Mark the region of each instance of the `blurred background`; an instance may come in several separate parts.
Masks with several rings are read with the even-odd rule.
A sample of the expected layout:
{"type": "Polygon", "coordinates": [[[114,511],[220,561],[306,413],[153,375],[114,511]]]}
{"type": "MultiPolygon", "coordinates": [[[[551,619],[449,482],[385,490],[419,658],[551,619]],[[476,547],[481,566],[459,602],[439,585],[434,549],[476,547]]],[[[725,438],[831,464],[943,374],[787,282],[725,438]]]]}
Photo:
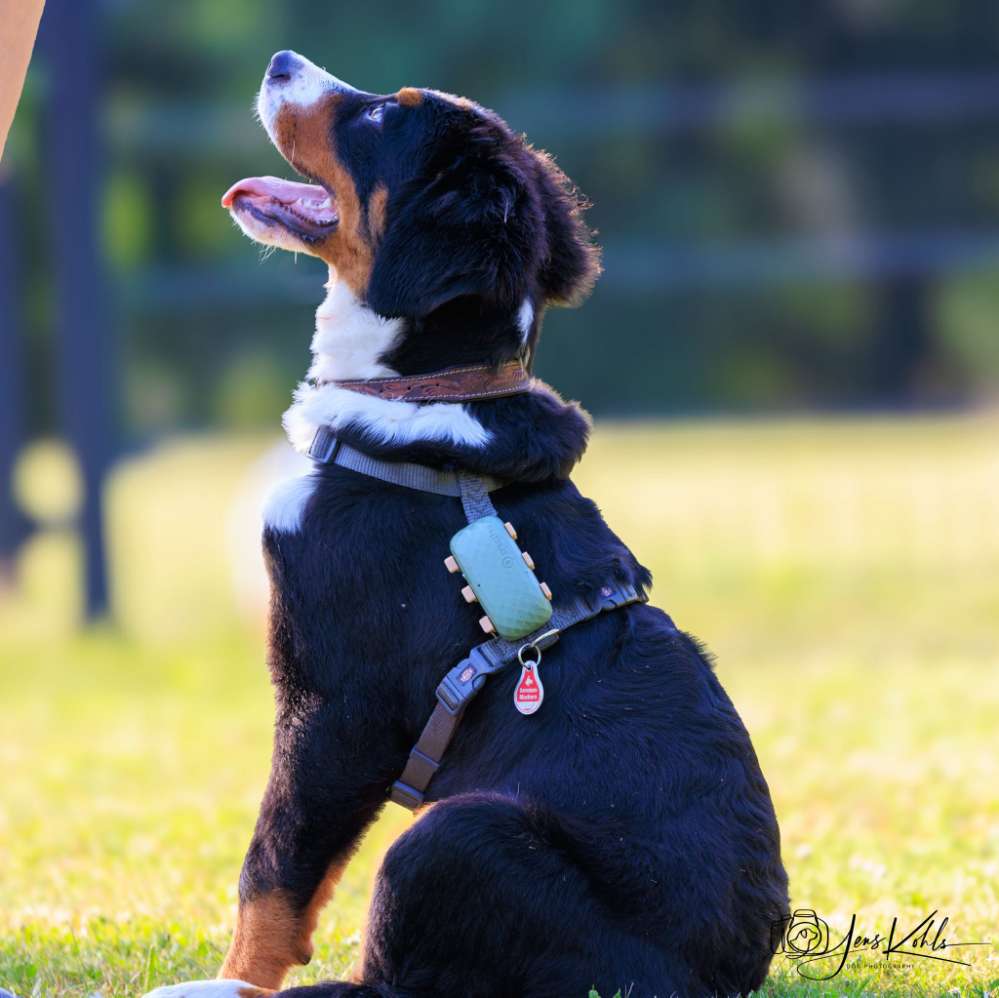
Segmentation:
{"type": "MultiPolygon", "coordinates": [[[[234,178],[288,171],[249,112],[268,55],[276,46],[294,46],[364,88],[384,92],[412,82],[473,95],[552,152],[595,204],[589,216],[605,249],[606,272],[584,310],[550,315],[538,372],[599,416],[655,418],[712,413],[954,410],[989,402],[999,384],[999,339],[991,321],[999,303],[999,8],[988,2],[837,0],[821,3],[462,3],[378,6],[256,0],[50,3],[8,150],[0,216],[2,346],[6,356],[0,470],[11,469],[21,446],[40,437],[68,435],[88,453],[92,486],[115,457],[179,432],[272,429],[303,371],[313,310],[321,295],[322,266],[279,253],[264,264],[218,208],[218,196],[234,178]]],[[[2,548],[8,559],[26,527],[7,496],[2,548]]]]}
{"type": "MultiPolygon", "coordinates": [[[[999,417],[999,5],[985,0],[825,0],[816,3],[606,0],[340,4],[303,0],[50,0],[0,178],[0,699],[10,706],[0,830],[0,976],[56,995],[99,984],[109,994],[185,972],[212,972],[227,931],[238,866],[267,768],[268,693],[262,660],[257,501],[282,459],[278,420],[308,362],[308,345],[325,275],[318,261],[277,253],[265,261],[218,207],[219,194],[242,175],[290,173],[250,113],[270,53],[290,46],[368,91],[424,84],[475,97],[553,154],[591,200],[606,272],[582,309],[548,314],[538,373],[598,417],[595,442],[577,478],[656,575],[655,598],[719,652],[719,670],[750,726],[778,801],[795,899],[843,913],[950,904],[963,929],[999,925],[999,778],[995,734],[999,551],[999,417]]],[[[346,890],[311,975],[338,971],[355,948],[367,872],[346,890]]]]}

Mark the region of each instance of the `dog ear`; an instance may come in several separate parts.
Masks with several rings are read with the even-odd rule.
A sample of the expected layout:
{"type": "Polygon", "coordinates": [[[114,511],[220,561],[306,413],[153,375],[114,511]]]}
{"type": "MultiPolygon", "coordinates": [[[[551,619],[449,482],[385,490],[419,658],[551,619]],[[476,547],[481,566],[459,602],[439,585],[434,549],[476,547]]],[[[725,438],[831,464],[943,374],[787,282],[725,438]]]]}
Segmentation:
{"type": "Polygon", "coordinates": [[[376,252],[366,296],[369,307],[385,317],[418,317],[427,315],[458,296],[476,295],[495,305],[517,307],[523,300],[543,249],[536,244],[543,224],[541,212],[514,163],[479,158],[473,163],[462,159],[422,187],[402,193],[396,206],[390,205],[388,227],[376,252]]]}
{"type": "Polygon", "coordinates": [[[593,241],[593,234],[585,223],[583,212],[590,206],[550,156],[541,150],[531,150],[535,159],[538,185],[544,210],[547,236],[547,251],[539,273],[539,284],[547,302],[558,305],[578,305],[588,295],[601,271],[600,249],[593,241]]]}

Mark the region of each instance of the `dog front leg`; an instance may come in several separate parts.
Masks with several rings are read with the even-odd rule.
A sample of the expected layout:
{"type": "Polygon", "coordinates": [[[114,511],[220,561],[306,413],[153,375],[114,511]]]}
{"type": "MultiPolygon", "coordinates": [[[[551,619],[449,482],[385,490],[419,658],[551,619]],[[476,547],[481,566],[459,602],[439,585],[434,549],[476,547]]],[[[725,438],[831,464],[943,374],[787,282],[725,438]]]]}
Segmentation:
{"type": "Polygon", "coordinates": [[[312,954],[312,938],[321,908],[328,901],[359,838],[382,805],[395,761],[385,764],[358,754],[359,732],[344,732],[342,718],[334,718],[326,708],[278,716],[270,777],[254,833],[240,876],[237,926],[219,977],[247,981],[262,988],[278,988],[291,965],[308,963],[312,954]]]}

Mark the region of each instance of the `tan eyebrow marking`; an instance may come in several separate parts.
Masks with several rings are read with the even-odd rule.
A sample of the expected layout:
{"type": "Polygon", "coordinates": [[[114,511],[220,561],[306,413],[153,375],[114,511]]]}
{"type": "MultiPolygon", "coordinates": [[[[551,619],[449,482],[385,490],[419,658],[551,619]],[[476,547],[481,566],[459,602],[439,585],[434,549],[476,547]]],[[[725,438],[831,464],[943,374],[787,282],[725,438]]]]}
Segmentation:
{"type": "Polygon", "coordinates": [[[404,87],[397,92],[396,96],[397,100],[400,105],[406,107],[413,107],[419,105],[423,98],[422,91],[414,87],[404,87]]]}

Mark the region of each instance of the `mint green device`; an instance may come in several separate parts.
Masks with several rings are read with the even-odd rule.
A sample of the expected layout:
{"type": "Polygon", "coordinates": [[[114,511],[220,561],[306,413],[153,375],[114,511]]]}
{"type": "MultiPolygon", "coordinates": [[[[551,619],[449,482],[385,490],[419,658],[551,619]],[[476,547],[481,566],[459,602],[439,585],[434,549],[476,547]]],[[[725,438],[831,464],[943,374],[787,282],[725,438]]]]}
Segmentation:
{"type": "Polygon", "coordinates": [[[551,593],[546,584],[536,579],[532,558],[516,544],[516,530],[493,515],[479,518],[455,534],[450,541],[451,557],[445,560],[448,571],[461,571],[468,583],[462,593],[467,602],[479,602],[486,615],[479,620],[485,633],[498,633],[503,639],[514,640],[531,633],[546,624],[552,616],[551,593]]]}

